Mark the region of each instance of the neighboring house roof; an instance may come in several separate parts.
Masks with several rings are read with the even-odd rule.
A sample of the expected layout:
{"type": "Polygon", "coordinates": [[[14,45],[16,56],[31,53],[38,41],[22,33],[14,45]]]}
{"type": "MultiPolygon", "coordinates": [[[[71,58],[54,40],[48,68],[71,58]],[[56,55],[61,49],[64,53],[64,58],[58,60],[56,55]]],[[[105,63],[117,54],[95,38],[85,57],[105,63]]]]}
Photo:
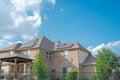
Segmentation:
{"type": "Polygon", "coordinates": [[[95,64],[95,57],[91,54],[90,53],[84,62],[83,65],[88,65],[95,64]]]}

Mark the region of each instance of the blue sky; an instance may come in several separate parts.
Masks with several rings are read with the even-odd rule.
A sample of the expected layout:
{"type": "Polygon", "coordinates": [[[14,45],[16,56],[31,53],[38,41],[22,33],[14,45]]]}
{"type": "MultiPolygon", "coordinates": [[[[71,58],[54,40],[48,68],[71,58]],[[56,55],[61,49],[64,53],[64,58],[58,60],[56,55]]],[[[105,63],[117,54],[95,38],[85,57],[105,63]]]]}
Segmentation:
{"type": "Polygon", "coordinates": [[[112,41],[116,41],[120,39],[119,34],[120,36],[120,9],[119,11],[120,6],[118,1],[112,0],[108,2],[108,0],[71,0],[67,1],[63,0],[57,0],[56,3],[56,4],[53,9],[50,10],[44,9],[42,13],[46,15],[48,19],[47,21],[43,21],[43,23],[39,31],[39,35],[45,35],[49,37],[53,40],[57,40],[56,39],[64,41],[77,41],[87,47],[91,45],[96,46],[101,43],[106,43],[112,41]]]}
{"type": "Polygon", "coordinates": [[[120,1],[118,0],[67,0],[34,0],[36,1],[30,0],[29,2],[26,0],[2,0],[4,1],[0,1],[0,26],[1,24],[0,31],[0,48],[2,48],[12,44],[18,41],[22,41],[23,42],[32,39],[36,33],[37,37],[44,35],[53,41],[59,40],[63,42],[71,41],[72,42],[78,42],[88,49],[93,52],[102,48],[103,47],[107,47],[118,53],[120,53],[120,36],[119,38],[120,32],[120,1]]]}

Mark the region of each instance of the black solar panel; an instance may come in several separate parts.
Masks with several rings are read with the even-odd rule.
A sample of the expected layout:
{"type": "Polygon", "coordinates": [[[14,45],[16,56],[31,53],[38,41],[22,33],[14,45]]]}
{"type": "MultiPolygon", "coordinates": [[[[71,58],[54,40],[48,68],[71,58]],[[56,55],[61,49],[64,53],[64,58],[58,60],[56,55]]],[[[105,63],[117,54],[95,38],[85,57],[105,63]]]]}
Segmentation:
{"type": "Polygon", "coordinates": [[[65,44],[67,43],[60,43],[57,47],[58,49],[65,48],[69,48],[73,46],[73,43],[65,44]]]}
{"type": "Polygon", "coordinates": [[[35,41],[33,40],[30,41],[25,43],[19,48],[26,48],[31,47],[35,45],[35,41]]]}

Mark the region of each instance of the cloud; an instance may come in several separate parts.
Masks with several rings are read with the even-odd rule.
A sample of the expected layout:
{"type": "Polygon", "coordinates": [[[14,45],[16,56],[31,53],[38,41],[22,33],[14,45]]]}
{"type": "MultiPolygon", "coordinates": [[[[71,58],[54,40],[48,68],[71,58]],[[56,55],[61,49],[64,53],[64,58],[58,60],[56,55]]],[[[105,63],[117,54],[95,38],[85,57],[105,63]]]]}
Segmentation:
{"type": "Polygon", "coordinates": [[[9,40],[14,39],[20,38],[24,40],[27,40],[33,38],[30,36],[32,36],[37,33],[37,31],[40,27],[42,23],[41,14],[42,9],[44,9],[44,4],[48,3],[52,5],[55,5],[56,1],[54,0],[28,0],[30,1],[26,0],[0,0],[0,38],[1,38],[0,40],[6,42],[4,41],[8,41],[8,45],[9,44],[9,40]]]}
{"type": "Polygon", "coordinates": [[[43,4],[48,3],[54,5],[55,5],[56,1],[54,0],[28,0],[30,1],[26,0],[1,0],[0,3],[0,26],[1,24],[0,31],[0,37],[3,37],[7,39],[11,39],[13,38],[20,37],[24,39],[27,39],[23,37],[25,35],[29,37],[30,37],[36,33],[36,30],[40,27],[42,23],[41,18],[41,12],[44,6],[43,4]],[[9,34],[9,38],[8,36],[9,34]]]}
{"type": "Polygon", "coordinates": [[[106,43],[108,44],[103,43],[95,47],[91,46],[87,48],[88,50],[92,52],[93,55],[96,55],[98,50],[101,50],[103,47],[111,49],[113,51],[118,54],[120,53],[120,41],[114,41],[116,42],[112,42],[106,43]]]}
{"type": "Polygon", "coordinates": [[[4,39],[0,39],[0,49],[2,49],[2,48],[7,46],[5,45],[11,45],[13,43],[11,42],[10,42],[4,39]]]}

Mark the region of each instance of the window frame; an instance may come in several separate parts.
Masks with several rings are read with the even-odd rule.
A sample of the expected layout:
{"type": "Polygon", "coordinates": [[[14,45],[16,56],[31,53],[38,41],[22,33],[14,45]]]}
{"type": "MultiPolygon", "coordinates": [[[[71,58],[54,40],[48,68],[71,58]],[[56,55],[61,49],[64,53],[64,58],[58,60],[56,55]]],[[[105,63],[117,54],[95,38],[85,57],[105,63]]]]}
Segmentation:
{"type": "Polygon", "coordinates": [[[67,67],[63,67],[62,70],[63,70],[62,74],[64,78],[65,77],[67,76],[67,67]]]}
{"type": "Polygon", "coordinates": [[[26,56],[27,58],[31,58],[31,50],[27,50],[26,52],[26,56]]]}
{"type": "Polygon", "coordinates": [[[46,54],[46,58],[47,60],[51,60],[52,59],[52,55],[50,51],[49,53],[47,50],[46,54]]]}
{"type": "Polygon", "coordinates": [[[66,50],[64,52],[64,58],[67,59],[69,58],[69,52],[70,51],[66,50]]]}
{"type": "Polygon", "coordinates": [[[70,67],[63,67],[63,71],[62,74],[63,72],[63,77],[69,76],[67,75],[72,71],[72,67],[68,66],[70,67]],[[64,74],[64,69],[66,69],[66,70],[64,74]]]}
{"type": "Polygon", "coordinates": [[[15,52],[13,51],[9,51],[9,54],[10,56],[15,54],[15,52]]]}

